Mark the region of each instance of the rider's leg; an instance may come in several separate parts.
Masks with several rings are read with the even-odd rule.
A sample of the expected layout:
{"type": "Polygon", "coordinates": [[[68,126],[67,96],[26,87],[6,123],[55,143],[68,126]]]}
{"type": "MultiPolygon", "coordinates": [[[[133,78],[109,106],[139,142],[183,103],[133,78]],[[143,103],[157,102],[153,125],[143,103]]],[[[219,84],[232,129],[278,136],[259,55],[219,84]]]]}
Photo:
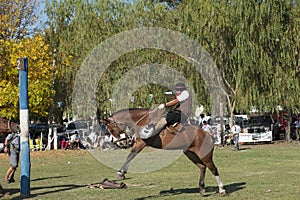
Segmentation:
{"type": "Polygon", "coordinates": [[[167,126],[167,121],[165,117],[162,117],[157,123],[155,126],[155,129],[154,129],[156,133],[162,130],[165,126],[166,124],[167,126]]]}
{"type": "Polygon", "coordinates": [[[144,132],[148,134],[150,136],[154,135],[158,133],[167,125],[167,121],[165,117],[162,117],[162,118],[158,120],[158,122],[154,125],[155,124],[150,124],[146,126],[144,132]]]}

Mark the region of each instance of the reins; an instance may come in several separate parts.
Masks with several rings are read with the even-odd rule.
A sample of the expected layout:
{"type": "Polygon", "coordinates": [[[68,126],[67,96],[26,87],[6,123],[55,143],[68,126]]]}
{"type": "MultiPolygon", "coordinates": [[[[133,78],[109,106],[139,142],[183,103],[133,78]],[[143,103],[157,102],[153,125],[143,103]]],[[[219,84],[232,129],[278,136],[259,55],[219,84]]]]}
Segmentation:
{"type": "MultiPolygon", "coordinates": [[[[135,129],[133,128],[135,127],[147,116],[152,113],[157,111],[159,109],[157,108],[155,109],[150,111],[143,115],[140,119],[135,122],[134,126],[129,129],[131,130],[135,129]]],[[[111,116],[112,120],[112,121],[107,124],[115,124],[116,127],[117,125],[118,124],[127,124],[116,120],[112,117],[111,116]]],[[[138,134],[137,136],[138,132],[137,134],[135,130],[134,135],[135,136],[133,137],[138,138],[138,134]]],[[[123,134],[124,133],[127,135],[125,131],[124,130],[121,130],[123,134]]],[[[113,135],[109,129],[108,128],[108,132],[112,135],[113,135]]],[[[121,139],[117,139],[116,143],[117,142],[123,140],[121,139]]]]}
{"type": "Polygon", "coordinates": [[[135,126],[139,124],[138,123],[142,121],[146,116],[153,112],[158,110],[158,108],[157,108],[153,110],[148,112],[141,117],[135,124],[135,126]]]}

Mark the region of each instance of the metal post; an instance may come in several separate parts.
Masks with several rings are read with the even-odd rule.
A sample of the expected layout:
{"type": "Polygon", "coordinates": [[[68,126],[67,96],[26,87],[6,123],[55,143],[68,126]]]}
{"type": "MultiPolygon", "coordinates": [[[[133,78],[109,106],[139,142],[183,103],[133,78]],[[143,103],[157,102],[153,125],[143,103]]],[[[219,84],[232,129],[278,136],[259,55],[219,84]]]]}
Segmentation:
{"type": "Polygon", "coordinates": [[[20,185],[21,195],[23,197],[29,197],[30,195],[30,169],[31,165],[30,161],[30,157],[29,134],[29,122],[28,99],[28,58],[19,58],[17,61],[18,65],[19,75],[19,93],[20,121],[21,135],[20,139],[21,145],[21,181],[20,185]]]}
{"type": "Polygon", "coordinates": [[[224,116],[223,109],[223,105],[224,104],[220,103],[220,115],[221,123],[220,121],[221,125],[221,134],[220,132],[221,140],[221,145],[224,145],[224,116]]]}

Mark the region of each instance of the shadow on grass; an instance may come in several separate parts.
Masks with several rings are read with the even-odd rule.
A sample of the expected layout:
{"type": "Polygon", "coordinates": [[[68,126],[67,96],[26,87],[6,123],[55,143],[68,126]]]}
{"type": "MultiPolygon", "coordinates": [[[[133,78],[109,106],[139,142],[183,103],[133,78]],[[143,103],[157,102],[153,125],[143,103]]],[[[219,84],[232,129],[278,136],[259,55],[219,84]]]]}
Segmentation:
{"type": "MultiPolygon", "coordinates": [[[[166,190],[160,191],[158,195],[153,195],[145,197],[137,198],[134,200],[143,200],[147,199],[158,198],[164,196],[171,196],[183,194],[188,194],[195,193],[199,194],[199,189],[198,187],[196,188],[187,188],[175,189],[171,188],[170,190],[166,190]]],[[[245,182],[241,182],[239,183],[235,183],[223,186],[226,191],[226,195],[230,195],[232,193],[242,189],[246,187],[246,183],[245,182]]],[[[214,195],[220,195],[216,192],[218,192],[218,187],[214,187],[210,186],[205,188],[206,191],[203,197],[208,197],[214,195]]]]}
{"type": "Polygon", "coordinates": [[[245,147],[241,148],[241,146],[239,149],[240,151],[247,150],[248,150],[252,148],[245,147]]]}
{"type": "Polygon", "coordinates": [[[70,177],[68,176],[56,176],[52,177],[46,177],[42,178],[32,179],[31,182],[36,181],[38,181],[50,179],[58,179],[66,177],[70,177]]]}
{"type": "MultiPolygon", "coordinates": [[[[63,191],[72,190],[77,188],[86,187],[86,185],[77,185],[69,184],[67,185],[60,185],[50,186],[36,187],[32,187],[31,186],[30,191],[42,190],[41,192],[32,194],[28,198],[33,198],[42,195],[48,194],[55,193],[63,191]]],[[[9,195],[17,194],[15,193],[20,193],[20,190],[18,189],[7,189],[5,190],[11,194],[9,195]]],[[[26,199],[26,198],[22,198],[20,196],[11,198],[9,199],[13,200],[26,199]]]]}

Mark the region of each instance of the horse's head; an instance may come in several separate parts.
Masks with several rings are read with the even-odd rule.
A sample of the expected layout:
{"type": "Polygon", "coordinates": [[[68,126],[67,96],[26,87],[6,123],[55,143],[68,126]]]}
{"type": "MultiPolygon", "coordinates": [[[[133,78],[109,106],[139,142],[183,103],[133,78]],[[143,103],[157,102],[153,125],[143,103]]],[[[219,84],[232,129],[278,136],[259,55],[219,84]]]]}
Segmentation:
{"type": "Polygon", "coordinates": [[[106,127],[109,133],[117,139],[120,139],[121,137],[120,135],[124,132],[118,125],[118,123],[111,117],[108,118],[104,120],[103,119],[103,123],[107,126],[106,127]]]}
{"type": "Polygon", "coordinates": [[[132,139],[125,131],[127,125],[121,122],[119,122],[115,120],[111,117],[108,118],[102,121],[105,126],[106,126],[107,130],[114,138],[114,139],[113,143],[122,148],[127,147],[131,145],[132,139]]]}
{"type": "Polygon", "coordinates": [[[0,132],[8,133],[13,132],[20,132],[20,128],[18,124],[7,119],[3,118],[0,117],[0,132]]]}

